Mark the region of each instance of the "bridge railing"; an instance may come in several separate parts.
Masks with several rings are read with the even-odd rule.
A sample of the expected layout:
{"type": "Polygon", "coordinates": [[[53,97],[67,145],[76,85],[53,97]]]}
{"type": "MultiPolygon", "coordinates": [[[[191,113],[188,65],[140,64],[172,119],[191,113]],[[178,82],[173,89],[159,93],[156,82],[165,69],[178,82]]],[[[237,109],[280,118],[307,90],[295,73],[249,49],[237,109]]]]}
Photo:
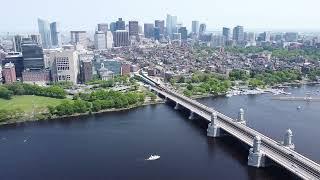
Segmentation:
{"type": "Polygon", "coordinates": [[[231,118],[219,112],[200,103],[176,92],[160,85],[152,79],[148,77],[148,80],[153,82],[153,85],[158,86],[162,89],[159,91],[164,91],[169,94],[181,99],[194,106],[211,115],[211,113],[216,112],[218,117],[223,121],[228,124],[237,129],[243,133],[251,139],[252,139],[256,136],[260,136],[263,144],[265,144],[270,147],[271,147],[281,154],[297,164],[302,165],[300,166],[303,170],[304,169],[313,175],[313,176],[320,177],[320,165],[315,162],[290,149],[278,145],[279,143],[265,135],[264,135],[251,128],[241,124],[237,123],[231,118]],[[289,154],[295,155],[292,157],[289,154]]]}
{"type": "Polygon", "coordinates": [[[279,145],[279,142],[276,141],[267,136],[262,134],[255,130],[249,127],[242,124],[236,123],[235,120],[219,112],[200,103],[192,99],[182,95],[174,91],[167,88],[165,88],[165,91],[169,94],[181,99],[194,106],[209,114],[216,112],[218,117],[225,122],[239,130],[245,133],[248,137],[252,139],[256,136],[260,136],[263,143],[264,143],[268,146],[270,146],[278,152],[286,156],[290,155],[291,153],[294,157],[289,156],[290,160],[293,160],[295,163],[302,164],[314,170],[318,177],[320,174],[320,165],[310,159],[298,153],[297,152],[279,145]]]}

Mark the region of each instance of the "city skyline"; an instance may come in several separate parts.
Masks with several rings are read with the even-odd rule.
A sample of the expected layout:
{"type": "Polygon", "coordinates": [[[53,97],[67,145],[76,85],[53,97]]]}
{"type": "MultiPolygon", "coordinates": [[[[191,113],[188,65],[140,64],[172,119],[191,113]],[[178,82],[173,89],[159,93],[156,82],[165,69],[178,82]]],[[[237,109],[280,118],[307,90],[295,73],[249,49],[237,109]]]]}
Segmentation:
{"type": "MultiPolygon", "coordinates": [[[[145,6],[146,0],[140,0],[133,2],[126,0],[122,0],[118,1],[119,6],[105,10],[111,2],[101,2],[94,0],[76,4],[77,10],[69,9],[74,5],[75,1],[62,2],[61,0],[44,4],[38,0],[34,0],[27,2],[17,2],[20,0],[13,0],[13,2],[4,2],[3,6],[10,6],[10,4],[18,4],[15,8],[17,12],[23,12],[25,9],[34,8],[34,4],[38,4],[37,11],[25,13],[23,17],[18,14],[0,22],[0,32],[37,32],[37,18],[60,22],[62,31],[77,30],[93,30],[98,23],[109,23],[114,22],[121,16],[126,23],[136,20],[142,23],[152,23],[156,20],[166,20],[167,14],[178,17],[178,23],[183,23],[190,31],[192,21],[197,19],[201,23],[206,23],[209,30],[219,30],[223,27],[234,27],[238,25],[242,25],[249,30],[261,29],[270,30],[320,30],[320,25],[316,23],[320,16],[317,12],[316,6],[320,4],[315,0],[307,0],[302,3],[296,0],[292,1],[287,0],[281,1],[271,0],[262,5],[253,0],[246,0],[239,2],[234,0],[230,0],[222,2],[218,1],[201,0],[196,3],[185,3],[182,1],[172,1],[165,0],[160,4],[153,6],[145,6]],[[140,4],[140,6],[134,6],[134,4],[140,4]],[[56,12],[59,8],[59,13],[56,12]]],[[[3,8],[3,14],[11,14],[9,8],[3,8]]]]}

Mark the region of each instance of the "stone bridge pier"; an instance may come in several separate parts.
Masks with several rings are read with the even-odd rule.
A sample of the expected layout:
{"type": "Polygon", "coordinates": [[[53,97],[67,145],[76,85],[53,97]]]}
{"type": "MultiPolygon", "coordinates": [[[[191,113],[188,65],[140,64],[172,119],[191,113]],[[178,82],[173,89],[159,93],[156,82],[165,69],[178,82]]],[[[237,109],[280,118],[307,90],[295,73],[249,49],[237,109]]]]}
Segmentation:
{"type": "Polygon", "coordinates": [[[213,112],[211,116],[211,121],[208,125],[207,132],[207,136],[212,137],[218,137],[222,136],[221,128],[218,124],[217,117],[218,119],[217,114],[216,112],[213,112]]]}
{"type": "Polygon", "coordinates": [[[253,147],[249,149],[248,164],[250,166],[257,167],[257,168],[261,167],[265,167],[266,165],[266,157],[264,153],[262,152],[261,152],[260,148],[261,144],[261,140],[260,136],[256,136],[254,139],[253,143],[253,147]]]}

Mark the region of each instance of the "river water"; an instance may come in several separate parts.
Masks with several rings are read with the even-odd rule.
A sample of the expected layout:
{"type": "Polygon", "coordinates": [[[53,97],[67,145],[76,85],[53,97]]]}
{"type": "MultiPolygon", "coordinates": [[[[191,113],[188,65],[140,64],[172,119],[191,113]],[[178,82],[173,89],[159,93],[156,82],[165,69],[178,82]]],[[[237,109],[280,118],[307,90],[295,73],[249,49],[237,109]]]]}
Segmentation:
{"type": "MultiPolygon", "coordinates": [[[[188,115],[175,111],[168,103],[137,108],[128,111],[107,113],[91,117],[86,117],[75,119],[35,122],[0,127],[0,180],[28,179],[39,180],[75,179],[79,180],[92,179],[96,180],[109,179],[137,179],[141,180],[160,179],[186,179],[232,179],[248,180],[255,179],[294,179],[292,175],[282,168],[275,166],[259,169],[248,167],[247,162],[248,148],[233,137],[225,137],[214,139],[206,137],[206,122],[198,119],[188,121],[188,115]],[[157,154],[161,156],[160,160],[154,161],[145,161],[152,154],[157,154]]],[[[320,136],[319,129],[320,102],[292,102],[271,100],[272,94],[264,95],[205,98],[199,101],[220,111],[232,117],[237,117],[237,113],[240,107],[244,108],[245,116],[249,126],[277,140],[281,141],[286,129],[291,128],[294,134],[294,141],[297,151],[316,161],[320,162],[319,143],[320,136]],[[301,106],[301,110],[297,110],[297,106],[301,106]]],[[[295,95],[304,95],[307,91],[316,92],[320,86],[304,86],[300,88],[293,88],[287,89],[295,95]]]]}

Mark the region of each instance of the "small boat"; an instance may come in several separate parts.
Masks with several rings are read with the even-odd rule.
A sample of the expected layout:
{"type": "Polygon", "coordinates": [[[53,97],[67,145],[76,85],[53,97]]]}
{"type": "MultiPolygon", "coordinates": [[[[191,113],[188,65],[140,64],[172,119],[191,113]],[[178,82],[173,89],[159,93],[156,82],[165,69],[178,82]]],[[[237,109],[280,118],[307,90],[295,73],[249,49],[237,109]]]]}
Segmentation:
{"type": "Polygon", "coordinates": [[[152,155],[147,159],[145,160],[151,161],[160,159],[160,156],[158,155],[152,155]]]}
{"type": "Polygon", "coordinates": [[[299,106],[298,105],[297,110],[300,110],[301,108],[301,106],[299,106]]]}
{"type": "Polygon", "coordinates": [[[234,96],[231,94],[226,94],[226,98],[227,96],[228,98],[234,96]]]}

